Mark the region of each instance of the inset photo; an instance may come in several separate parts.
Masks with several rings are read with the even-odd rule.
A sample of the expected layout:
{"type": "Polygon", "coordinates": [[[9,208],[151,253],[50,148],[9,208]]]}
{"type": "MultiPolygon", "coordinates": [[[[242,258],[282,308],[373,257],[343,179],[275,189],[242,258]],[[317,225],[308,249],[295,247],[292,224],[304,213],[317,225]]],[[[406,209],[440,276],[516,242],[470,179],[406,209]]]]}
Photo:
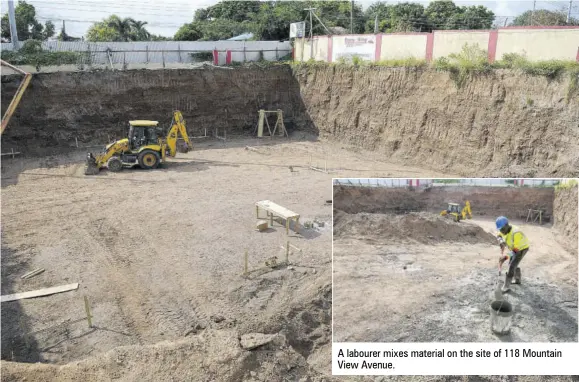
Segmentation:
{"type": "Polygon", "coordinates": [[[333,179],[333,342],[578,342],[578,179],[351,179],[333,179]]]}

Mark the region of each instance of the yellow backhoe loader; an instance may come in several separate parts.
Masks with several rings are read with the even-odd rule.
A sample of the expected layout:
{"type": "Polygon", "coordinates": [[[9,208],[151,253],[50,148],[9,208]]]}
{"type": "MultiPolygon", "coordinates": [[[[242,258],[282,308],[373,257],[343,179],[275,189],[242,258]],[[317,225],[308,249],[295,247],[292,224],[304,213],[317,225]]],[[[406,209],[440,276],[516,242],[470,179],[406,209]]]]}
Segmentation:
{"type": "Polygon", "coordinates": [[[460,205],[456,203],[448,203],[448,207],[439,214],[442,216],[452,217],[454,221],[458,222],[465,219],[472,219],[472,214],[470,202],[466,200],[465,207],[461,209],[460,205]]]}
{"type": "Polygon", "coordinates": [[[165,137],[163,137],[163,129],[158,126],[158,121],[140,120],[129,121],[129,130],[128,137],[108,144],[103,152],[95,156],[91,153],[88,154],[85,175],[96,175],[104,167],[113,172],[121,171],[126,166],[133,166],[138,164],[142,169],[152,169],[156,168],[169,157],[175,157],[177,152],[185,153],[193,149],[187,133],[184,120],[180,111],[174,111],[172,123],[165,137]],[[179,133],[184,141],[177,141],[179,133]]]}

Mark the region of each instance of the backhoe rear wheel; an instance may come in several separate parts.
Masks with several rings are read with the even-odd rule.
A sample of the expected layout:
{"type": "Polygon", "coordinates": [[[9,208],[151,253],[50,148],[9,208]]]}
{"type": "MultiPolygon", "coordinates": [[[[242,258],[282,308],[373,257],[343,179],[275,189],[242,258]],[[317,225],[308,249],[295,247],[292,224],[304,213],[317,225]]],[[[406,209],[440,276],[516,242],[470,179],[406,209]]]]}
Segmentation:
{"type": "Polygon", "coordinates": [[[109,171],[114,172],[118,172],[122,170],[123,166],[122,160],[118,157],[112,157],[108,160],[107,165],[107,167],[109,171]]]}
{"type": "Polygon", "coordinates": [[[160,157],[158,153],[152,150],[145,150],[140,153],[139,154],[138,158],[138,162],[141,168],[146,169],[154,169],[158,167],[160,163],[160,157]]]}

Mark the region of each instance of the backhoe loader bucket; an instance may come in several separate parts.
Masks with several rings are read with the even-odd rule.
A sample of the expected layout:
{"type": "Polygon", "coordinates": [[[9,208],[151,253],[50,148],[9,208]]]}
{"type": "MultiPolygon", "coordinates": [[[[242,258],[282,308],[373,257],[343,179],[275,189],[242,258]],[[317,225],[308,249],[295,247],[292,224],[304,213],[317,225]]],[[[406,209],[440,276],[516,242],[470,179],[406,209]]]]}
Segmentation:
{"type": "Polygon", "coordinates": [[[182,141],[178,141],[176,147],[178,152],[181,153],[187,153],[191,150],[190,149],[186,142],[182,141]]]}
{"type": "Polygon", "coordinates": [[[99,168],[97,167],[96,160],[93,155],[89,153],[87,156],[87,158],[85,170],[85,175],[97,175],[99,172],[99,168]]]}

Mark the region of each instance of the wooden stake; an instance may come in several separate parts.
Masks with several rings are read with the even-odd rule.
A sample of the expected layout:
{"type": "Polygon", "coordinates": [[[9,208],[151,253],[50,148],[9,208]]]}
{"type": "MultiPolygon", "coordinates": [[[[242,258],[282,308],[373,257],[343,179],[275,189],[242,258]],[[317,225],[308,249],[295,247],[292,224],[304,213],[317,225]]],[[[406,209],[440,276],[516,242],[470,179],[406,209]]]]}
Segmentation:
{"type": "Polygon", "coordinates": [[[87,296],[84,296],[85,309],[87,317],[88,324],[89,328],[92,328],[92,318],[90,310],[90,308],[87,296]]]}

